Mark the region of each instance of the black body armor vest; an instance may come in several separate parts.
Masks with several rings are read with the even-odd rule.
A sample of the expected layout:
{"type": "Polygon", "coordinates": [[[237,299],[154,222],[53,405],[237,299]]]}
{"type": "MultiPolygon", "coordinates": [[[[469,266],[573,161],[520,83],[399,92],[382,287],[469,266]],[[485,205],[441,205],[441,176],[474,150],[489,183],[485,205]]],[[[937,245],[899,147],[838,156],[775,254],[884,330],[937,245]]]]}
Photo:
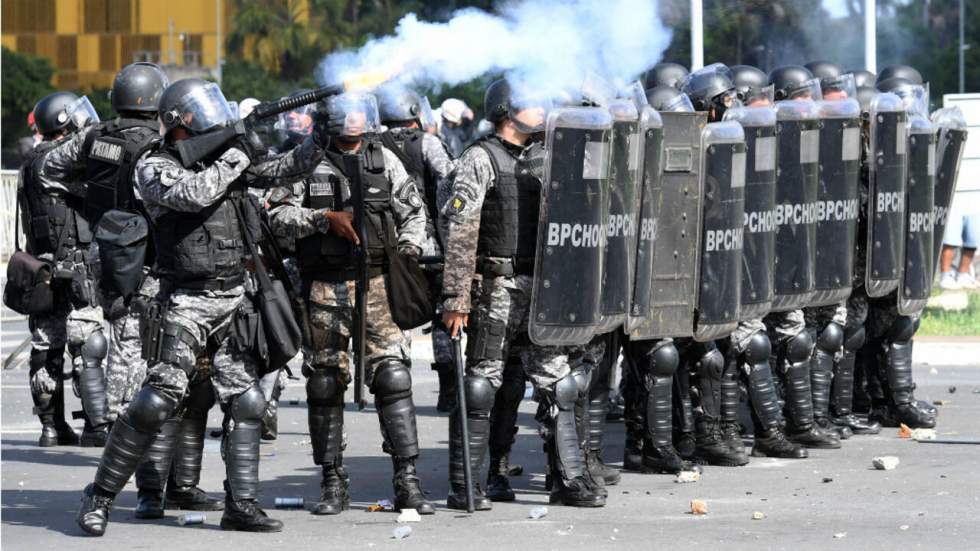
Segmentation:
{"type": "Polygon", "coordinates": [[[439,216],[437,201],[437,190],[438,182],[437,175],[425,164],[423,149],[424,132],[418,129],[403,129],[398,132],[387,131],[381,135],[382,143],[399,157],[409,175],[422,185],[427,217],[426,223],[427,229],[427,235],[437,235],[435,231],[435,222],[439,216]]]}
{"type": "MultiPolygon", "coordinates": [[[[364,153],[359,153],[361,169],[360,179],[364,190],[364,209],[366,220],[368,263],[379,273],[385,259],[384,239],[388,239],[392,246],[396,246],[395,223],[391,213],[391,186],[386,176],[381,144],[373,141],[364,141],[362,146],[364,153]]],[[[303,275],[314,279],[337,282],[354,279],[356,260],[353,243],[333,233],[316,233],[296,241],[296,255],[303,275]]],[[[344,172],[344,154],[328,147],[325,162],[329,162],[330,167],[319,166],[304,183],[306,195],[302,207],[320,210],[342,211],[352,209],[350,187],[350,180],[344,172]]]]}
{"type": "Polygon", "coordinates": [[[159,140],[159,123],[155,121],[120,118],[101,123],[90,131],[83,146],[87,191],[85,203],[85,216],[93,228],[105,212],[116,209],[135,212],[138,208],[134,190],[133,172],[138,159],[159,140]]]}
{"type": "MultiPolygon", "coordinates": [[[[243,175],[218,202],[198,212],[187,212],[169,211],[156,221],[154,235],[156,245],[157,269],[161,277],[171,280],[176,287],[214,290],[227,289],[243,283],[245,278],[245,262],[247,251],[243,231],[235,208],[237,203],[248,221],[253,210],[246,200],[243,175]]],[[[157,154],[165,156],[180,164],[176,150],[166,145],[157,154]]],[[[252,237],[258,239],[260,229],[258,224],[250,224],[252,237]]]]}
{"type": "Polygon", "coordinates": [[[27,240],[27,251],[33,255],[52,254],[55,260],[63,260],[75,249],[86,249],[92,240],[92,234],[86,220],[81,215],[82,203],[81,199],[61,192],[47,193],[42,189],[39,176],[44,155],[59,145],[62,141],[49,141],[38,144],[22,168],[22,188],[19,190],[21,205],[25,212],[23,218],[27,240]]]}
{"type": "Polygon", "coordinates": [[[538,164],[543,163],[543,156],[536,151],[537,146],[530,146],[518,155],[512,146],[505,145],[498,137],[494,136],[479,141],[473,147],[482,147],[489,154],[496,178],[496,185],[488,190],[481,211],[481,219],[477,251],[477,256],[512,258],[518,260],[533,260],[536,250],[541,188],[541,175],[538,164]]]}

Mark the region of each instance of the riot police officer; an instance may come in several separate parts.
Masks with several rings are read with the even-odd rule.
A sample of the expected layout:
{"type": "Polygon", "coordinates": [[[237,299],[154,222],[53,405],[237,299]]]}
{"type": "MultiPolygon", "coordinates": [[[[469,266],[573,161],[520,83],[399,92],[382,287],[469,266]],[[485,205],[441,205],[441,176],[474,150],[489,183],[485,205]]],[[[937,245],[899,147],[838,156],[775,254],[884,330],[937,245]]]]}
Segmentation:
{"type": "MultiPolygon", "coordinates": [[[[450,197],[441,212],[447,219],[443,289],[443,319],[451,335],[459,334],[473,312],[469,332],[465,386],[473,473],[479,473],[486,451],[490,409],[502,380],[504,364],[511,351],[519,350],[524,369],[541,396],[539,415],[545,429],[552,503],[588,507],[603,506],[606,500],[586,474],[576,426],[575,403],[585,391],[584,381],[578,383],[572,373],[563,347],[531,345],[527,332],[539,209],[535,203],[540,197],[540,182],[528,167],[526,146],[532,134],[544,130],[546,105],[518,95],[505,79],[490,83],[485,94],[485,117],[496,125],[495,134],[474,144],[460,158],[450,197]]],[[[455,414],[450,421],[450,493],[446,505],[457,510],[466,507],[461,425],[455,414]]],[[[477,489],[477,510],[489,510],[492,503],[477,489]]]]}
{"type": "Polygon", "coordinates": [[[315,464],[322,468],[321,498],[313,510],[314,514],[338,514],[349,507],[348,477],[342,461],[344,392],[352,380],[348,352],[355,281],[354,245],[360,243],[351,223],[351,186],[363,186],[367,243],[360,244],[367,253],[368,284],[366,309],[367,341],[367,383],[374,396],[383,438],[383,449],[392,456],[396,509],[415,509],[422,514],[435,513],[422,492],[415,465],[419,450],[410,368],[410,340],[392,319],[386,287],[387,249],[418,259],[425,243],[426,216],[423,202],[414,180],[408,175],[397,155],[371,135],[378,131],[377,100],[370,94],[350,93],[328,99],[325,109],[327,122],[316,129],[321,142],[327,144],[324,159],[293,195],[271,206],[270,216],[275,234],[296,238],[298,263],[305,290],[312,343],[305,349],[309,424],[315,464]],[[356,161],[360,175],[349,173],[351,160],[356,161]]]}
{"type": "MultiPolygon", "coordinates": [[[[456,165],[445,143],[439,138],[422,130],[426,125],[434,123],[432,114],[428,104],[416,91],[398,86],[389,86],[376,91],[381,122],[388,129],[380,135],[382,143],[399,158],[408,172],[421,187],[427,215],[426,240],[423,255],[432,258],[442,255],[441,237],[437,226],[439,219],[439,190],[450,184],[456,165]]],[[[437,411],[450,412],[455,392],[455,375],[450,346],[449,338],[439,317],[436,313],[432,325],[431,336],[434,361],[430,368],[438,374],[439,386],[437,411]]],[[[440,296],[441,264],[430,264],[425,266],[433,296],[440,296]]]]}
{"type": "Polygon", "coordinates": [[[658,86],[663,86],[680,89],[689,73],[688,69],[682,65],[671,62],[660,62],[646,73],[645,82],[645,88],[648,89],[658,86]]]}
{"type": "Polygon", "coordinates": [[[84,189],[79,182],[46,182],[41,176],[44,157],[70,136],[98,119],[88,100],[67,92],[57,92],[40,99],[33,111],[35,124],[43,139],[31,152],[21,169],[18,201],[22,207],[28,254],[54,264],[52,287],[58,296],[53,311],[28,317],[32,344],[30,358],[30,387],[35,409],[43,426],[38,446],[74,445],[79,443],[79,438],[64,418],[63,364],[66,344],[79,372],[74,374],[79,380],[86,426],[81,439],[82,446],[102,446],[104,442],[108,424],[102,364],[107,346],[102,330],[102,315],[97,305],[92,305],[91,286],[85,262],[91,233],[77,197],[84,189]]]}
{"type": "Polygon", "coordinates": [[[140,392],[115,422],[93,483],[86,487],[76,521],[90,535],[101,536],[105,532],[112,503],[136,469],[138,461],[151,446],[160,428],[175,412],[195,372],[196,360],[210,343],[217,346],[209,372],[216,396],[228,416],[222,446],[226,467],[226,496],[221,528],[231,530],[271,532],[282,530],[282,523],[267,516],[257,503],[260,423],[266,405],[256,380],[255,335],[245,331],[250,324],[233,323],[239,315],[257,317],[245,296],[247,244],[258,235],[257,212],[244,191],[246,171],[254,184],[270,185],[304,177],[322,158],[322,149],[310,139],[289,153],[253,166],[247,152],[253,147],[237,137],[201,161],[183,161],[176,144],[181,141],[205,137],[234,118],[218,86],[193,77],[170,84],[160,97],[158,111],[165,133],[164,140],[136,164],[138,190],[155,228],[156,264],[162,287],[170,292],[157,296],[163,311],[158,326],[147,327],[146,338],[159,343],[158,349],[148,351],[148,375],[140,392]]]}
{"type": "MultiPolygon", "coordinates": [[[[136,161],[159,141],[158,101],[168,83],[166,75],[155,64],[136,63],[124,67],[115,77],[110,97],[117,118],[87,127],[52,151],[44,159],[42,177],[49,182],[79,181],[85,184],[84,214],[96,232],[96,241],[107,233],[119,234],[117,216],[134,223],[145,221],[140,204],[133,190],[136,161]],[[109,212],[114,220],[103,223],[101,218],[109,212]]],[[[146,363],[142,356],[142,341],[139,330],[140,316],[159,289],[159,283],[149,270],[150,256],[135,259],[144,262],[142,270],[133,273],[126,289],[120,287],[115,266],[102,266],[96,254],[89,264],[99,267],[95,274],[99,301],[110,327],[105,394],[107,398],[108,418],[112,423],[137,394],[146,375],[146,363]]],[[[163,491],[171,470],[195,474],[181,479],[195,481],[189,485],[173,484],[166,488],[168,505],[173,508],[220,510],[222,503],[195,487],[199,474],[207,412],[207,408],[187,408],[180,417],[168,421],[137,474],[139,497],[136,518],[159,518],[163,516],[163,491]]],[[[207,400],[211,392],[209,385],[193,385],[191,402],[207,400]]]]}

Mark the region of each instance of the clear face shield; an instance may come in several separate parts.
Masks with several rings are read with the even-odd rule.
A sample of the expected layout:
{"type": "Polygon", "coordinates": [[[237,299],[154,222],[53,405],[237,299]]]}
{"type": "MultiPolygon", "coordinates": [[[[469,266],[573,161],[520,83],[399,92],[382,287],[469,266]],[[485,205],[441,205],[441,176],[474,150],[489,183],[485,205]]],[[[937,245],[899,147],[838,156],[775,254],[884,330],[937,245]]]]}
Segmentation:
{"type": "Polygon", "coordinates": [[[661,111],[672,112],[696,112],[690,99],[686,94],[680,93],[673,99],[666,103],[661,111]]]}
{"type": "Polygon", "coordinates": [[[527,134],[539,133],[544,131],[548,112],[552,109],[552,102],[550,98],[542,97],[523,97],[525,98],[513,99],[509,102],[509,118],[520,132],[527,134]]]}
{"type": "Polygon", "coordinates": [[[426,96],[422,96],[419,103],[419,122],[422,130],[428,133],[433,133],[437,132],[438,124],[436,116],[431,107],[431,104],[426,96]]]}
{"type": "Polygon", "coordinates": [[[88,125],[100,122],[100,118],[91,103],[86,96],[82,96],[67,106],[63,114],[58,115],[60,120],[63,116],[65,121],[70,121],[73,126],[77,129],[81,129],[88,125]]]}
{"type": "Polygon", "coordinates": [[[856,99],[857,95],[854,76],[851,72],[834,78],[826,78],[821,81],[821,89],[822,99],[826,101],[839,101],[847,99],[856,99]]]}
{"type": "Polygon", "coordinates": [[[364,134],[377,133],[380,129],[380,118],[376,98],[373,94],[361,92],[349,92],[331,97],[328,104],[328,109],[331,116],[343,116],[343,127],[339,134],[340,138],[350,138],[354,139],[361,138],[364,134]]]}
{"type": "Polygon", "coordinates": [[[241,116],[239,103],[236,101],[230,101],[228,103],[234,118],[240,120],[241,116]]]}
{"type": "Polygon", "coordinates": [[[643,85],[638,81],[634,81],[631,85],[627,87],[623,95],[623,97],[629,98],[631,100],[638,111],[642,111],[644,107],[649,105],[643,85]]]}
{"type": "Polygon", "coordinates": [[[177,105],[177,109],[180,114],[182,124],[195,133],[202,133],[219,126],[235,120],[235,115],[217,84],[210,83],[205,86],[197,88],[183,97],[177,105]]]}
{"type": "Polygon", "coordinates": [[[313,122],[313,114],[315,110],[315,105],[308,104],[280,114],[275,125],[276,129],[289,135],[306,136],[312,134],[313,122]]]}
{"type": "Polygon", "coordinates": [[[747,107],[762,107],[771,106],[774,102],[774,86],[770,84],[764,87],[738,87],[743,89],[739,92],[740,99],[742,104],[747,107]]]}
{"type": "Polygon", "coordinates": [[[818,101],[822,99],[821,86],[819,78],[812,78],[794,87],[789,93],[787,100],[792,100],[803,101],[807,100],[818,101]]]}
{"type": "Polygon", "coordinates": [[[910,85],[903,85],[891,91],[902,100],[906,110],[911,114],[919,115],[929,118],[929,91],[928,84],[922,85],[910,85]]]}

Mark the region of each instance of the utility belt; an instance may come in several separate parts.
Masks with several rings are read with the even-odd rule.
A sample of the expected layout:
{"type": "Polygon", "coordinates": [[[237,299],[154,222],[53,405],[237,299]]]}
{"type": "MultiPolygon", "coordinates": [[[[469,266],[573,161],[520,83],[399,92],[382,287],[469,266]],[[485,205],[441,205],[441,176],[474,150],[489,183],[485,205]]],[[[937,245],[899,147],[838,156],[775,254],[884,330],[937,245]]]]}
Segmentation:
{"type": "Polygon", "coordinates": [[[476,271],[486,278],[499,277],[512,277],[516,275],[533,276],[534,272],[534,257],[521,258],[515,257],[507,259],[494,257],[492,262],[487,257],[478,257],[476,264],[476,271]]]}
{"type": "Polygon", "coordinates": [[[190,281],[180,282],[175,285],[176,288],[200,291],[224,291],[232,289],[245,284],[245,276],[243,274],[225,278],[215,278],[203,280],[190,281]]]}

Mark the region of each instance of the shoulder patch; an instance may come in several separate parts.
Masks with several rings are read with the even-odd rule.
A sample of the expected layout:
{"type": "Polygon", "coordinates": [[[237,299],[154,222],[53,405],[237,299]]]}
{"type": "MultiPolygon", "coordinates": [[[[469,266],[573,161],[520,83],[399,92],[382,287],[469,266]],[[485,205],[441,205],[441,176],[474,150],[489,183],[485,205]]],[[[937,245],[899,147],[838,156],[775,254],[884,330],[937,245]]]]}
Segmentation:
{"type": "Polygon", "coordinates": [[[448,205],[449,212],[456,214],[460,213],[465,209],[466,205],[466,199],[461,196],[457,194],[452,197],[449,202],[448,205]]]}

